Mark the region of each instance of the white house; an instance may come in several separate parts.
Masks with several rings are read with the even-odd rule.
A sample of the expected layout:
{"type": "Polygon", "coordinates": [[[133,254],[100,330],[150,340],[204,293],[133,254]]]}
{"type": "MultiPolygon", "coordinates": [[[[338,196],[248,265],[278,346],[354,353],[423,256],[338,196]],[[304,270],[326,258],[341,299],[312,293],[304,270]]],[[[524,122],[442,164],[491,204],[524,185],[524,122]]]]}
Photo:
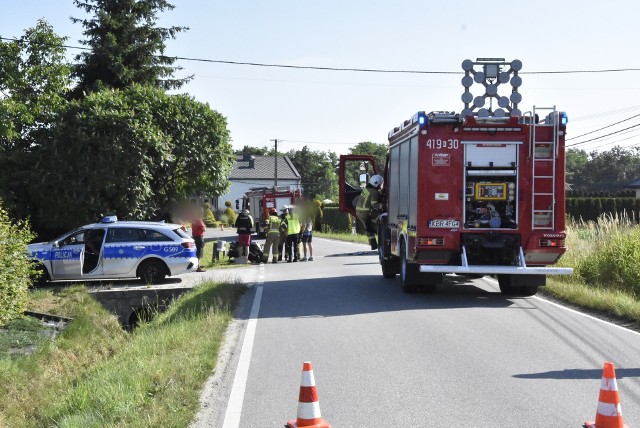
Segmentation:
{"type": "MultiPolygon", "coordinates": [[[[255,187],[268,187],[276,185],[277,179],[277,186],[288,186],[292,189],[297,189],[301,187],[301,179],[300,175],[288,157],[283,155],[278,155],[277,160],[277,175],[276,172],[276,156],[242,155],[236,159],[235,163],[229,176],[229,180],[231,184],[228,192],[218,197],[217,204],[217,209],[223,209],[227,200],[232,201],[232,208],[236,209],[236,202],[244,196],[245,192],[255,187]]],[[[237,207],[242,206],[241,201],[237,207]]]]}

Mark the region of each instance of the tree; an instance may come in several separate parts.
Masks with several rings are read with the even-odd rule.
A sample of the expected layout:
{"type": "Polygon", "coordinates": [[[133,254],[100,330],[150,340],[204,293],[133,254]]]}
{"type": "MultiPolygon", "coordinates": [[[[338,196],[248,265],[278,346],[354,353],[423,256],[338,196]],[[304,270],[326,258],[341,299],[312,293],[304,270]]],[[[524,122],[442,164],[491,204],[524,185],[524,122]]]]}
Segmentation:
{"type": "Polygon", "coordinates": [[[74,4],[89,14],[93,14],[92,18],[82,20],[77,18],[71,18],[74,23],[81,22],[85,30],[83,34],[89,39],[79,41],[84,45],[89,47],[90,51],[77,55],[75,59],[79,62],[74,71],[79,83],[74,91],[74,97],[80,97],[91,92],[106,88],[114,88],[121,89],[136,83],[167,89],[179,88],[192,77],[177,79],[173,77],[174,72],[182,68],[173,66],[175,58],[164,56],[166,39],[175,38],[177,34],[188,29],[187,27],[175,26],[165,28],[156,26],[158,11],[171,10],[175,7],[165,0],[74,0],[74,4]]]}
{"type": "Polygon", "coordinates": [[[0,114],[2,118],[0,127],[0,195],[4,200],[6,208],[17,218],[24,219],[29,215],[31,197],[26,190],[35,175],[31,167],[34,157],[58,120],[59,111],[66,105],[66,96],[71,80],[71,68],[65,61],[64,38],[57,36],[50,25],[44,20],[39,20],[35,27],[27,29],[22,37],[16,41],[0,42],[0,114]]]}
{"type": "Polygon", "coordinates": [[[584,172],[589,160],[589,156],[584,150],[576,149],[568,149],[566,152],[566,181],[572,185],[572,188],[577,189],[583,188],[585,184],[584,179],[584,172]]]}
{"type": "Polygon", "coordinates": [[[234,155],[240,156],[244,155],[267,156],[275,156],[275,148],[268,148],[267,146],[259,147],[255,147],[246,145],[240,150],[236,150],[234,155]]]}
{"type": "Polygon", "coordinates": [[[368,142],[360,142],[355,146],[349,149],[351,154],[358,155],[370,155],[374,157],[378,166],[380,175],[384,176],[386,158],[388,146],[384,144],[368,142]]]}
{"type": "Polygon", "coordinates": [[[124,90],[94,92],[82,99],[71,102],[54,134],[39,154],[33,169],[41,171],[32,193],[40,192],[33,218],[40,228],[53,232],[72,227],[94,220],[101,214],[113,214],[126,219],[141,219],[160,218],[175,202],[187,198],[196,191],[214,193],[224,191],[228,184],[226,180],[233,160],[225,118],[205,105],[186,95],[167,95],[163,90],[134,85],[124,90]]]}
{"type": "Polygon", "coordinates": [[[305,198],[312,199],[319,197],[328,198],[337,198],[338,191],[337,184],[337,176],[335,170],[335,166],[338,160],[337,156],[334,152],[310,151],[306,145],[300,151],[291,150],[287,154],[300,174],[305,198]]]}
{"type": "Polygon", "coordinates": [[[594,152],[590,154],[590,160],[587,165],[583,174],[583,177],[588,190],[593,191],[603,191],[614,192],[619,190],[628,183],[638,178],[640,167],[640,148],[636,147],[629,149],[619,147],[615,147],[607,152],[594,152]]]}

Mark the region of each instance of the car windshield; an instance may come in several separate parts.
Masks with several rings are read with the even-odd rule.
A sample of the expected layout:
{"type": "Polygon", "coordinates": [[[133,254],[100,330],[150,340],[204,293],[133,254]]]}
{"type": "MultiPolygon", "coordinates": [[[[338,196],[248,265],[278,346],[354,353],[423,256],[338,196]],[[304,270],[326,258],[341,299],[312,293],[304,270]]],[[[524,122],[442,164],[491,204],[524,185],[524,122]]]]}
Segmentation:
{"type": "Polygon", "coordinates": [[[50,245],[57,241],[61,241],[70,235],[71,235],[81,230],[81,228],[77,228],[77,229],[67,232],[52,240],[47,242],[47,244],[51,244],[50,245]]]}

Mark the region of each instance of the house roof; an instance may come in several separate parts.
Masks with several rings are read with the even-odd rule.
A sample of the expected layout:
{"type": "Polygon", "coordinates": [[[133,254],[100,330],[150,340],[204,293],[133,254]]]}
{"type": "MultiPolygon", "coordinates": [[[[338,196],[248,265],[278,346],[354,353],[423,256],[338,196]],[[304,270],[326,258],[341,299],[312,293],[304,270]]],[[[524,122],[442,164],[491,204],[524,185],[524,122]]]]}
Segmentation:
{"type": "Polygon", "coordinates": [[[629,188],[640,188],[640,179],[637,179],[625,185],[624,187],[629,188]]]}
{"type": "MultiPolygon", "coordinates": [[[[251,155],[253,156],[244,155],[237,158],[229,177],[229,180],[250,179],[260,180],[269,179],[274,179],[275,171],[275,156],[265,156],[251,155]]],[[[300,180],[300,175],[288,157],[283,155],[279,155],[277,165],[278,170],[277,179],[300,180]]]]}

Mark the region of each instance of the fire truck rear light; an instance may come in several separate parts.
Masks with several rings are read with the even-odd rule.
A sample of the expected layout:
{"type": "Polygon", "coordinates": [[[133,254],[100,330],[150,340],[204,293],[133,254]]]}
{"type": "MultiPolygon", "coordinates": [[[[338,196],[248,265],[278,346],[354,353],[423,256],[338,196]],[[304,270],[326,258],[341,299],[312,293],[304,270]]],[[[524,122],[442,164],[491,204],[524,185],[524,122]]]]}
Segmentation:
{"type": "Polygon", "coordinates": [[[563,239],[541,239],[539,242],[539,246],[542,247],[564,247],[565,245],[565,240],[563,239]]]}
{"type": "Polygon", "coordinates": [[[418,238],[418,245],[431,246],[443,246],[444,244],[444,238],[440,237],[431,237],[427,238],[418,238]]]}

